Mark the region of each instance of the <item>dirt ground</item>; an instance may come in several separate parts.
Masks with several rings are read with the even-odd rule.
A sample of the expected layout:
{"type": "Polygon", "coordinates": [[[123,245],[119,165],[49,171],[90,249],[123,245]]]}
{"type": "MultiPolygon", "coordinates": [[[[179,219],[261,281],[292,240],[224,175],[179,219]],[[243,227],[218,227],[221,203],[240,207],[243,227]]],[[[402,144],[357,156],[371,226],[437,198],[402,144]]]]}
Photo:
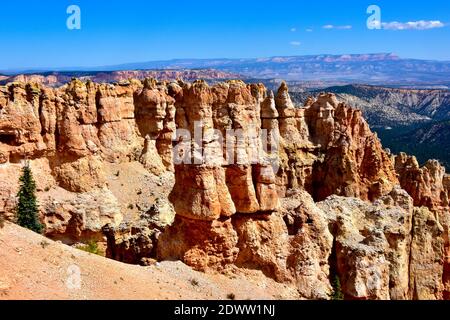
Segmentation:
{"type": "Polygon", "coordinates": [[[11,223],[6,223],[0,230],[0,299],[74,299],[78,300],[115,299],[167,299],[171,300],[182,299],[213,299],[224,300],[233,297],[240,300],[253,299],[298,299],[295,288],[275,282],[257,271],[240,269],[231,274],[205,274],[193,270],[181,262],[163,262],[147,267],[125,264],[76,249],[48,239],[11,223]]]}

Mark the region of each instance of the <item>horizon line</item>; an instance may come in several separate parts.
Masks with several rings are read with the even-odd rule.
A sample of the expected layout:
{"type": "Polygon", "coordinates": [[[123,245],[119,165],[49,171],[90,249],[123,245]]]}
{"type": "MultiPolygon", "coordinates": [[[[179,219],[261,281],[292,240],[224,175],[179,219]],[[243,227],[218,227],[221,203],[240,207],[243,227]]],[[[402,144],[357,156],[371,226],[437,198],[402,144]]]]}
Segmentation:
{"type": "Polygon", "coordinates": [[[100,72],[102,71],[107,72],[120,71],[143,70],[192,70],[196,69],[198,70],[215,69],[213,68],[203,68],[199,67],[193,68],[180,68],[166,69],[164,68],[160,69],[156,68],[148,69],[128,69],[106,70],[109,68],[117,68],[124,67],[128,65],[132,65],[148,63],[169,62],[186,60],[199,61],[228,60],[236,61],[243,60],[255,60],[264,59],[285,58],[331,56],[335,57],[342,56],[361,56],[366,55],[370,56],[381,55],[390,55],[394,56],[400,60],[414,60],[425,61],[450,62],[450,60],[431,59],[421,58],[412,58],[402,57],[395,53],[391,52],[374,52],[370,53],[345,53],[341,54],[331,53],[311,54],[303,55],[277,55],[261,57],[239,58],[226,58],[222,57],[212,58],[174,58],[150,60],[133,62],[128,62],[99,66],[70,66],[48,67],[24,67],[4,69],[0,69],[0,74],[8,75],[20,72],[20,73],[27,74],[35,72],[39,73],[50,72],[71,72],[69,71],[87,72],[91,71],[100,72]]]}

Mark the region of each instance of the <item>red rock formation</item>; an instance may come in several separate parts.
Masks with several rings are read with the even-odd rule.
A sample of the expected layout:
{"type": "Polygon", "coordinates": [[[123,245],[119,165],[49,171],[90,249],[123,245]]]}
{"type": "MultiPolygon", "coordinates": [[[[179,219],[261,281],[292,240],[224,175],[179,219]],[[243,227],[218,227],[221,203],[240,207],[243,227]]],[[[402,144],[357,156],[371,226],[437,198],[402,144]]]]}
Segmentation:
{"type": "Polygon", "coordinates": [[[282,139],[280,147],[281,168],[278,177],[278,184],[282,195],[286,188],[294,188],[303,187],[311,193],[316,200],[322,200],[333,194],[356,197],[366,200],[374,200],[389,192],[398,182],[395,172],[388,155],[384,151],[377,136],[371,132],[360,111],[338,103],[334,95],[330,94],[321,94],[316,101],[312,99],[308,100],[304,108],[294,109],[285,84],[279,89],[275,102],[279,115],[279,129],[282,139]]]}
{"type": "Polygon", "coordinates": [[[389,192],[398,182],[395,172],[388,156],[384,151],[377,135],[371,132],[360,111],[338,103],[332,94],[318,96],[318,100],[310,105],[305,112],[311,133],[311,138],[313,142],[320,145],[320,149],[325,159],[316,165],[313,181],[315,187],[313,191],[315,199],[322,200],[333,194],[359,198],[372,201],[389,192]]]}
{"type": "Polygon", "coordinates": [[[413,156],[409,156],[403,153],[402,153],[394,158],[395,169],[399,176],[400,184],[414,199],[414,205],[418,207],[425,206],[433,210],[444,210],[449,207],[449,195],[450,191],[449,184],[450,179],[448,175],[445,175],[445,168],[435,160],[430,160],[422,167],[419,166],[417,159],[413,156]]]}
{"type": "Polygon", "coordinates": [[[444,294],[449,294],[444,292],[444,273],[449,267],[444,265],[444,240],[442,236],[443,229],[435,215],[426,208],[415,208],[414,213],[413,222],[410,263],[410,299],[421,300],[442,299],[444,294]]]}
{"type": "MultiPolygon", "coordinates": [[[[430,162],[420,169],[414,159],[400,154],[393,163],[358,111],[338,102],[332,94],[321,94],[317,100],[309,99],[304,107],[294,108],[285,83],[274,95],[261,85],[230,81],[209,86],[205,81],[161,83],[147,79],[112,85],[75,80],[55,90],[37,85],[15,83],[0,88],[0,211],[11,218],[21,159],[29,158],[36,176],[41,199],[41,212],[47,235],[70,243],[89,238],[103,241],[102,227],[108,241],[108,256],[132,263],[139,263],[150,256],[162,259],[178,259],[199,270],[228,270],[236,267],[258,269],[278,281],[294,285],[304,298],[327,299],[332,290],[329,279],[332,269],[337,269],[347,298],[370,299],[447,298],[450,291],[449,257],[449,208],[450,180],[438,163],[430,162]],[[136,163],[143,172],[161,176],[160,187],[165,189],[177,215],[172,224],[173,209],[150,219],[131,213],[121,225],[127,210],[132,211],[135,205],[123,202],[121,192],[112,194],[112,185],[121,172],[111,172],[113,166],[136,163]],[[412,202],[417,206],[427,206],[436,216],[425,209],[412,208],[412,202]],[[174,177],[174,184],[161,178],[167,174],[174,177]],[[432,273],[419,270],[421,265],[427,265],[432,273]],[[399,183],[412,197],[396,188],[399,183]],[[43,198],[44,190],[56,189],[43,198]],[[162,219],[171,223],[157,224],[162,219]],[[325,202],[318,205],[312,199],[325,202]]],[[[123,190],[128,193],[143,191],[123,190]]]]}
{"type": "MultiPolygon", "coordinates": [[[[143,80],[146,78],[156,78],[162,81],[173,81],[178,79],[182,79],[186,81],[193,81],[199,79],[204,79],[210,81],[217,81],[229,79],[237,79],[242,77],[238,74],[225,72],[212,69],[202,69],[200,70],[129,70],[105,72],[93,72],[82,77],[82,81],[105,82],[113,83],[120,82],[125,82],[131,79],[138,79],[143,80]]],[[[46,86],[55,87],[63,85],[71,82],[74,75],[63,73],[55,72],[49,75],[35,74],[22,74],[11,76],[4,76],[0,75],[0,82],[4,83],[9,82],[38,83],[46,86]]]]}
{"type": "Polygon", "coordinates": [[[177,114],[176,121],[178,128],[187,128],[190,137],[195,137],[199,130],[202,135],[192,148],[188,145],[189,163],[175,165],[176,184],[170,198],[174,204],[176,212],[183,217],[200,220],[214,220],[220,217],[228,217],[236,213],[255,213],[275,210],[278,206],[278,197],[275,186],[275,177],[271,166],[264,165],[262,161],[253,161],[254,152],[259,146],[260,142],[256,140],[254,146],[248,137],[253,129],[257,135],[261,128],[259,95],[263,94],[263,88],[255,85],[248,86],[239,81],[232,81],[228,83],[210,87],[204,82],[198,81],[193,84],[186,84],[175,91],[174,96],[176,100],[177,114]],[[237,135],[233,136],[227,134],[231,130],[240,131],[244,139],[240,142],[237,135]],[[223,143],[223,149],[219,139],[226,139],[223,143]],[[228,143],[232,143],[231,147],[225,148],[228,143]]]}
{"type": "Polygon", "coordinates": [[[177,215],[174,224],[167,231],[162,234],[158,240],[157,255],[160,259],[176,260],[180,260],[197,270],[203,271],[212,270],[223,270],[231,265],[235,262],[239,250],[236,246],[239,237],[233,227],[230,219],[209,221],[203,220],[192,220],[177,215]]]}
{"type": "MultiPolygon", "coordinates": [[[[444,286],[443,295],[446,299],[450,299],[450,182],[450,176],[445,174],[445,168],[435,160],[430,160],[422,167],[419,166],[417,159],[413,156],[409,156],[402,153],[394,158],[395,168],[398,174],[401,186],[411,195],[414,200],[414,205],[418,207],[426,207],[435,212],[438,218],[438,222],[442,229],[442,233],[439,234],[443,241],[443,258],[444,268],[442,276],[442,281],[444,286]]],[[[417,232],[418,237],[423,236],[422,232],[417,232]]],[[[419,292],[416,297],[421,297],[419,292]]]]}
{"type": "MultiPolygon", "coordinates": [[[[5,172],[5,177],[25,158],[32,159],[32,165],[37,175],[38,189],[42,191],[56,186],[62,188],[61,197],[66,197],[65,201],[77,196],[69,193],[89,193],[107,187],[106,164],[139,161],[151,171],[160,174],[172,167],[171,134],[174,129],[174,102],[162,86],[149,88],[149,84],[136,81],[121,85],[98,84],[74,80],[67,85],[56,89],[43,88],[38,85],[14,83],[0,89],[1,110],[0,121],[0,161],[9,171],[5,172]],[[136,114],[140,116],[146,112],[142,110],[155,110],[161,113],[161,117],[151,118],[144,124],[135,120],[136,114]],[[150,96],[146,102],[139,98],[149,92],[150,96]],[[151,132],[141,132],[146,126],[154,128],[151,132]],[[40,187],[41,181],[50,181],[45,186],[40,187]],[[47,162],[39,161],[46,158],[47,162]],[[161,152],[156,150],[160,146],[161,152]],[[167,150],[163,149],[165,143],[167,150]]],[[[112,217],[100,219],[103,225],[85,228],[86,218],[76,219],[72,217],[75,211],[66,205],[51,206],[52,202],[59,196],[42,199],[41,208],[47,227],[46,233],[55,238],[61,237],[65,239],[80,240],[85,238],[79,228],[91,232],[92,237],[98,239],[101,235],[101,227],[108,222],[117,224],[118,220],[112,217]],[[55,217],[60,217],[61,222],[56,222],[55,217]],[[55,223],[61,225],[55,228],[55,223]]],[[[13,208],[10,199],[16,194],[18,178],[2,180],[3,187],[0,191],[1,206],[0,211],[6,211],[9,215],[13,208]]]]}
{"type": "Polygon", "coordinates": [[[332,237],[327,227],[327,223],[322,212],[316,207],[310,195],[303,191],[287,199],[282,213],[237,214],[229,218],[223,218],[212,221],[202,221],[189,219],[178,215],[173,225],[158,238],[158,258],[180,260],[198,270],[204,271],[219,270],[229,270],[235,267],[257,269],[280,282],[293,283],[303,297],[313,299],[327,299],[332,290],[328,280],[329,274],[328,260],[332,247],[332,237]],[[292,222],[286,223],[283,218],[284,214],[289,216],[292,222]]]}

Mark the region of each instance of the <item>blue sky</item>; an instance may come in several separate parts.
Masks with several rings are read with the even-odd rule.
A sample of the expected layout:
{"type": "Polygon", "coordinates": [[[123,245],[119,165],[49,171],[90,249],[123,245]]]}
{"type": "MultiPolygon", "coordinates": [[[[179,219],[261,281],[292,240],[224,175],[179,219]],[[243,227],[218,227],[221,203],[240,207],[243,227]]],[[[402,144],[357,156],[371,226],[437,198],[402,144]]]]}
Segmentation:
{"type": "Polygon", "coordinates": [[[148,0],[66,0],[26,1],[2,1],[0,13],[0,69],[84,66],[99,66],[124,63],[177,58],[244,58],[289,55],[393,52],[403,57],[427,59],[450,60],[450,0],[409,1],[391,0],[292,1],[236,0],[219,1],[185,0],[156,1],[148,0]],[[381,7],[381,20],[384,27],[380,30],[369,30],[366,25],[368,15],[365,10],[371,3],[381,7]],[[81,8],[81,30],[70,30],[66,27],[67,7],[74,4],[81,8]],[[406,30],[395,30],[407,26],[406,30]]]}

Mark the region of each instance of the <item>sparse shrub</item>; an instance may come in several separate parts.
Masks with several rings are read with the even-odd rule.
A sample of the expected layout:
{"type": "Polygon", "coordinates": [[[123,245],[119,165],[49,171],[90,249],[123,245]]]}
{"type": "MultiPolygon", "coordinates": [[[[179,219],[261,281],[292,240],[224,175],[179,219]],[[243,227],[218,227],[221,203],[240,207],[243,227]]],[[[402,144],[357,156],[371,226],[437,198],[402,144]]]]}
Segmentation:
{"type": "Polygon", "coordinates": [[[192,286],[199,286],[199,283],[197,279],[192,278],[191,280],[190,278],[190,282],[192,286]]]}
{"type": "Polygon", "coordinates": [[[3,228],[4,226],[5,218],[3,214],[1,212],[0,215],[0,228],[3,228]]]}
{"type": "Polygon", "coordinates": [[[230,293],[227,295],[227,299],[231,300],[235,300],[235,298],[236,298],[234,293],[230,293]]]}
{"type": "Polygon", "coordinates": [[[83,251],[88,252],[93,254],[102,255],[102,253],[100,249],[98,248],[98,244],[94,240],[90,240],[85,244],[81,246],[80,246],[77,248],[83,251]]]}
{"type": "Polygon", "coordinates": [[[51,244],[47,241],[46,240],[42,240],[40,243],[41,247],[44,249],[51,244]]]}
{"type": "Polygon", "coordinates": [[[128,207],[128,209],[132,210],[133,208],[134,210],[134,205],[133,204],[129,204],[128,207]]]}
{"type": "Polygon", "coordinates": [[[45,187],[44,191],[46,192],[50,191],[50,187],[48,186],[46,187],[45,187]]]}
{"type": "Polygon", "coordinates": [[[41,89],[40,89],[38,84],[36,83],[27,83],[26,86],[27,93],[28,92],[32,94],[39,95],[41,93],[41,89]]]}
{"type": "Polygon", "coordinates": [[[36,197],[36,186],[29,163],[27,162],[22,169],[22,175],[20,178],[20,188],[18,194],[18,203],[16,208],[17,218],[17,223],[21,226],[29,229],[37,233],[41,233],[43,228],[38,218],[38,207],[36,197]]]}
{"type": "Polygon", "coordinates": [[[331,296],[331,299],[334,300],[344,300],[344,296],[342,292],[339,276],[335,275],[332,282],[333,292],[331,296]]]}

